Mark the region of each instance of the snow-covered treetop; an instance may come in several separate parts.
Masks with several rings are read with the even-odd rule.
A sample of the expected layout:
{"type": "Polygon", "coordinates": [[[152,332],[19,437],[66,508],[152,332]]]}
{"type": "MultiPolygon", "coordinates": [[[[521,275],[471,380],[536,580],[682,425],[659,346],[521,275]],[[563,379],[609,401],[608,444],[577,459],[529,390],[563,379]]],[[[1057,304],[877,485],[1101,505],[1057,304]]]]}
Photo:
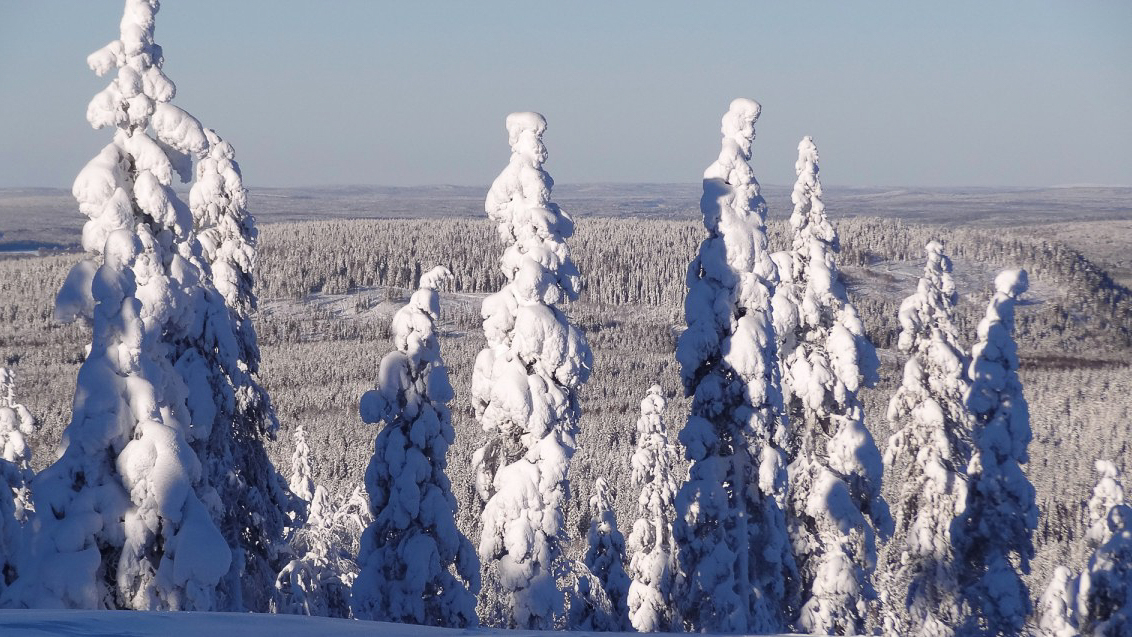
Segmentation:
{"type": "Polygon", "coordinates": [[[405,392],[415,378],[428,364],[440,362],[440,347],[435,328],[440,310],[438,288],[452,278],[451,272],[445,266],[437,266],[421,276],[419,289],[412,294],[408,303],[397,311],[392,320],[393,343],[396,350],[386,355],[380,363],[376,389],[366,392],[360,406],[362,418],[366,423],[391,422],[395,417],[415,418],[420,404],[401,405],[404,398],[417,403],[427,400],[446,402],[452,398],[452,391],[447,378],[447,369],[441,364],[431,368],[422,391],[405,392]]]}
{"type": "Polygon", "coordinates": [[[506,122],[512,152],[508,165],[494,181],[485,201],[485,209],[491,219],[497,223],[500,236],[509,245],[501,261],[501,270],[514,285],[511,290],[519,302],[539,302],[552,305],[565,300],[576,300],[580,287],[580,277],[564,241],[574,233],[573,219],[550,199],[553,180],[543,167],[548,155],[542,137],[546,129],[546,120],[539,113],[521,112],[508,115],[506,122]]]}
{"type": "Polygon", "coordinates": [[[951,260],[943,252],[942,243],[932,240],[925,246],[926,260],[923,276],[919,280],[916,293],[908,297],[902,302],[899,312],[899,320],[902,328],[897,345],[901,351],[925,353],[929,342],[933,339],[945,342],[955,350],[960,352],[956,331],[951,322],[950,316],[957,301],[957,295],[951,274],[952,266],[951,260]]]}
{"type": "Polygon", "coordinates": [[[122,20],[120,37],[89,56],[88,65],[100,76],[117,69],[117,73],[108,86],[96,95],[88,105],[87,119],[94,128],[113,126],[119,129],[114,141],[84,168],[77,177],[72,190],[82,212],[90,218],[83,231],[83,246],[89,252],[100,253],[108,235],[117,229],[130,227],[134,216],[124,177],[126,170],[135,170],[137,175],[132,186],[136,204],[160,226],[170,229],[178,239],[184,238],[192,227],[191,215],[187,207],[169,190],[175,171],[184,181],[190,177],[190,155],[199,155],[207,149],[208,142],[201,124],[185,111],[169,103],[175,95],[175,86],[162,71],[163,57],[161,47],[154,42],[155,17],[159,4],[156,0],[127,0],[122,20]],[[152,127],[153,137],[145,134],[152,127]]]}
{"type": "MultiPolygon", "coordinates": [[[[15,464],[19,469],[28,469],[31,454],[24,437],[34,433],[37,424],[27,408],[16,401],[14,387],[16,374],[7,368],[0,367],[0,460],[15,464]]],[[[0,478],[4,478],[1,471],[0,478]]]]}
{"type": "Polygon", "coordinates": [[[1088,502],[1089,519],[1090,527],[1086,533],[1086,540],[1088,544],[1095,547],[1105,543],[1110,539],[1111,535],[1107,520],[1109,511],[1116,506],[1125,503],[1125,496],[1121,481],[1121,475],[1115,464],[1107,460],[1096,460],[1095,465],[1096,471],[1101,475],[1094,488],[1092,496],[1088,502]]]}
{"type": "MultiPolygon", "coordinates": [[[[1021,395],[1021,386],[1017,378],[1018,361],[1016,344],[1013,337],[1015,304],[1028,287],[1028,277],[1025,270],[1004,270],[995,279],[996,291],[977,330],[979,343],[973,348],[969,374],[972,381],[972,389],[969,402],[972,412],[978,416],[988,417],[992,411],[999,407],[1001,393],[1007,393],[1021,395]]],[[[1028,433],[1028,414],[1025,414],[1025,425],[1028,433]]],[[[1025,435],[1027,443],[1030,435],[1025,435]]]]}
{"type": "Polygon", "coordinates": [[[732,352],[728,362],[747,379],[761,374],[757,349],[764,345],[753,332],[761,329],[751,314],[769,306],[773,282],[777,281],[776,269],[768,251],[765,230],[766,203],[759,191],[759,185],[748,162],[755,137],[754,125],[762,109],[757,102],[743,97],[733,100],[722,120],[722,140],[720,155],[705,171],[700,205],[708,235],[688,271],[689,292],[685,302],[685,319],[688,326],[676,348],[686,393],[691,394],[704,362],[718,355],[725,339],[732,333],[736,306],[748,317],[743,322],[743,336],[731,339],[732,352]]]}

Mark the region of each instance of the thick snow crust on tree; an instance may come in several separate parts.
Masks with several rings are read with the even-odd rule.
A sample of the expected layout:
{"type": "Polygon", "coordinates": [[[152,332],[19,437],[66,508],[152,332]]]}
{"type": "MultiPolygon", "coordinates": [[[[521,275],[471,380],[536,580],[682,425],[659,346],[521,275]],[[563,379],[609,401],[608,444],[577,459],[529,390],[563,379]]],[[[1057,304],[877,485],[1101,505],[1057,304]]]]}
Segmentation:
{"type": "Polygon", "coordinates": [[[1019,634],[1032,608],[1028,591],[1019,574],[1027,572],[1034,550],[1032,539],[1038,516],[1034,490],[1021,466],[1028,461],[1027,447],[1031,439],[1028,409],[1018,376],[1017,347],[1013,337],[1015,305],[1029,285],[1025,270],[1006,270],[995,278],[996,291],[978,328],[969,371],[971,386],[966,403],[974,418],[973,452],[966,471],[969,478],[967,503],[953,530],[963,596],[971,611],[960,634],[1019,634]]]}
{"type": "Polygon", "coordinates": [[[192,177],[190,158],[208,152],[210,139],[197,120],[170,102],[176,89],[162,71],[162,50],[153,40],[156,0],[127,0],[119,38],[87,58],[96,73],[115,72],[114,80],[90,102],[86,117],[95,128],[113,127],[114,140],[83,168],[72,187],[81,212],[88,217],[82,242],[90,257],[69,277],[60,295],[60,315],[89,315],[93,327],[91,351],[79,371],[72,416],[58,460],[36,477],[34,498],[37,514],[27,565],[4,599],[10,605],[59,607],[206,610],[243,608],[246,600],[226,583],[245,576],[242,547],[231,548],[225,534],[228,506],[212,479],[231,477],[217,466],[211,436],[231,425],[221,417],[228,404],[226,377],[247,366],[228,307],[211,282],[209,265],[194,234],[194,215],[172,188],[174,175],[192,177]]]}
{"type": "Polygon", "coordinates": [[[29,410],[15,399],[15,373],[6,368],[0,366],[0,596],[17,576],[17,558],[21,553],[25,527],[33,510],[30,487],[33,474],[30,464],[32,454],[26,438],[36,431],[36,423],[29,410]]]}
{"type": "Polygon", "coordinates": [[[1084,539],[1094,551],[1082,575],[1076,576],[1064,566],[1057,567],[1049,585],[1039,601],[1038,616],[1038,633],[1044,637],[1076,637],[1080,635],[1121,636],[1132,634],[1132,516],[1132,510],[1125,504],[1119,472],[1111,461],[1099,460],[1095,464],[1100,477],[1088,504],[1091,526],[1084,539]]]}
{"type": "Polygon", "coordinates": [[[560,559],[565,533],[562,510],[569,493],[568,471],[580,414],[577,391],[589,377],[593,355],[583,335],[555,305],[577,298],[581,279],[564,240],[573,235],[573,219],[550,200],[553,181],[543,168],[547,153],[542,138],[547,123],[540,113],[522,112],[508,115],[506,124],[512,157],[487,194],[485,209],[498,228],[501,239],[507,244],[499,266],[509,282],[498,292],[484,299],[482,310],[487,347],[476,356],[471,402],[489,441],[474,454],[478,493],[485,502],[479,556],[498,575],[498,584],[511,601],[508,622],[512,628],[548,629],[563,611],[563,596],[555,581],[555,565],[560,559]]]}
{"type": "Polygon", "coordinates": [[[625,539],[617,527],[613,506],[614,495],[611,487],[604,478],[599,477],[595,482],[594,492],[589,501],[592,518],[587,537],[587,550],[583,560],[587,572],[577,579],[575,596],[571,604],[569,625],[571,630],[612,632],[625,632],[630,630],[627,600],[629,592],[630,580],[624,568],[625,556],[625,539]]]}
{"type": "Polygon", "coordinates": [[[799,143],[791,220],[793,243],[788,277],[794,312],[777,311],[778,323],[790,332],[782,337],[783,385],[786,392],[790,427],[786,451],[789,462],[789,492],[787,512],[794,554],[801,574],[803,605],[797,620],[798,628],[813,633],[850,634],[862,632],[877,596],[872,582],[876,559],[876,531],[889,532],[892,522],[880,492],[883,467],[881,455],[864,422],[864,411],[858,392],[862,385],[876,382],[878,361],[873,347],[866,337],[863,324],[848,297],[834,258],[840,248],[837,235],[825,213],[818,167],[818,153],[811,137],[806,137],[799,143]]]}
{"type": "Polygon", "coordinates": [[[218,522],[229,545],[235,549],[233,565],[221,583],[222,594],[229,599],[228,608],[266,611],[271,603],[268,592],[275,577],[290,501],[281,477],[268,457],[263,443],[277,432],[278,424],[267,394],[257,380],[260,356],[251,315],[258,303],[253,287],[257,236],[255,220],[246,210],[246,192],[232,146],[213,131],[205,129],[206,150],[197,156],[189,203],[203,260],[207,263],[212,282],[227,307],[238,354],[235,359],[218,356],[211,362],[213,394],[217,404],[216,423],[209,437],[196,443],[208,482],[214,486],[225,506],[218,522]]]}
{"type": "Polygon", "coordinates": [[[1087,504],[1089,515],[1090,526],[1085,537],[1089,546],[1095,548],[1107,542],[1111,537],[1111,530],[1108,523],[1108,513],[1116,505],[1126,503],[1120,473],[1115,464],[1107,460],[1097,460],[1094,465],[1100,477],[1087,504]]]}
{"type": "Polygon", "coordinates": [[[477,624],[475,595],[480,587],[480,566],[472,544],[458,530],[455,523],[456,502],[446,473],[446,452],[455,438],[448,403],[454,396],[441,355],[436,326],[440,308],[437,288],[452,275],[441,265],[421,277],[420,287],[392,319],[394,350],[381,359],[376,387],[363,395],[360,406],[361,417],[367,423],[385,423],[376,438],[374,452],[365,477],[373,521],[363,534],[358,558],[359,574],[353,585],[353,609],[356,618],[463,628],[477,624]]]}
{"type": "Polygon", "coordinates": [[[885,634],[949,636],[960,623],[961,601],[951,527],[966,505],[967,491],[966,467],[970,456],[972,419],[965,400],[970,387],[966,374],[967,359],[951,319],[957,297],[951,275],[951,262],[938,241],[926,244],[926,264],[915,293],[903,300],[899,314],[901,330],[897,346],[908,356],[901,385],[889,403],[887,416],[897,429],[888,441],[884,462],[887,474],[901,477],[898,500],[894,503],[896,527],[892,543],[885,548],[886,574],[881,583],[885,634]]]}
{"type": "Polygon", "coordinates": [[[750,99],[735,99],[722,120],[722,147],[719,157],[704,173],[701,209],[707,234],[688,270],[685,310],[687,329],[679,338],[676,354],[686,395],[692,396],[691,414],[679,437],[690,465],[688,476],[675,498],[674,537],[678,546],[681,577],[675,597],[685,629],[708,632],[777,632],[785,627],[796,605],[797,576],[781,506],[785,491],[784,424],[771,301],[777,276],[767,248],[765,229],[766,206],[749,164],[760,106],[750,99]]]}
{"type": "Polygon", "coordinates": [[[674,500],[678,484],[673,473],[676,462],[676,450],[669,441],[663,417],[666,403],[661,386],[653,385],[641,403],[641,414],[636,423],[637,446],[631,460],[631,483],[638,491],[638,518],[634,523],[628,541],[630,587],[628,593],[629,617],[633,628],[639,632],[676,632],[680,627],[675,605],[675,583],[678,571],[677,554],[672,525],[675,518],[674,500]]]}

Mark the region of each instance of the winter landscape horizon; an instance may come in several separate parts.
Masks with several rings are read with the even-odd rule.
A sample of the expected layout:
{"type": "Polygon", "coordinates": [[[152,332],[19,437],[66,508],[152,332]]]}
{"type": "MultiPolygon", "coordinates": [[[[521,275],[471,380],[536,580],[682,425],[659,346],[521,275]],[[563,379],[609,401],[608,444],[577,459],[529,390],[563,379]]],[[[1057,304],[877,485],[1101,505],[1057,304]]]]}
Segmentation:
{"type": "Polygon", "coordinates": [[[655,634],[986,637],[1132,637],[1132,505],[1123,486],[1132,461],[1132,86],[1127,80],[1132,5],[1038,1],[1021,9],[962,0],[947,6],[740,4],[724,0],[549,4],[263,0],[162,3],[157,0],[17,0],[0,7],[0,77],[17,98],[0,106],[0,555],[0,635],[389,635],[393,637],[655,634]]]}

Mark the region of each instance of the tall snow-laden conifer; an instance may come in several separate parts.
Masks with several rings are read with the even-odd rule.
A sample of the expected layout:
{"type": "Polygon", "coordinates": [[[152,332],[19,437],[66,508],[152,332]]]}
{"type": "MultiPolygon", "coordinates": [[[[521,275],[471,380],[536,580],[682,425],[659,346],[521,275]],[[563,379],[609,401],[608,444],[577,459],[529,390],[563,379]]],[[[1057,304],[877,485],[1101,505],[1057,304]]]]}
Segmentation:
{"type": "Polygon", "coordinates": [[[170,103],[176,89],[162,71],[162,50],[153,40],[157,0],[127,0],[119,38],[88,57],[88,64],[100,75],[116,70],[115,79],[89,103],[87,119],[95,128],[114,127],[114,140],[79,173],[72,191],[88,220],[83,231],[83,245],[90,255],[60,291],[60,315],[90,312],[93,328],[91,351],[79,371],[72,420],[65,432],[61,457],[36,478],[37,531],[28,560],[36,568],[24,571],[9,592],[9,603],[30,606],[209,610],[231,607],[231,597],[220,583],[231,567],[234,555],[217,523],[225,506],[196,455],[216,426],[218,408],[213,394],[216,362],[235,365],[240,355],[228,311],[214,287],[194,234],[192,214],[172,188],[174,174],[189,179],[187,157],[203,155],[210,141],[197,120],[170,103]]]}
{"type": "Polygon", "coordinates": [[[901,485],[894,509],[896,528],[894,539],[884,550],[886,565],[882,587],[885,593],[884,628],[887,634],[949,636],[960,622],[961,607],[951,526],[967,502],[966,467],[970,452],[971,417],[964,400],[970,387],[966,374],[966,359],[951,318],[957,297],[951,275],[951,262],[938,241],[926,244],[926,266],[915,293],[903,300],[898,317],[902,328],[897,344],[909,357],[904,367],[903,381],[888,405],[888,418],[898,429],[889,439],[883,462],[889,475],[901,476],[901,485]]]}
{"type": "Polygon", "coordinates": [[[479,564],[472,544],[458,530],[455,523],[456,502],[446,472],[446,452],[455,438],[448,403],[454,396],[441,354],[435,325],[440,313],[438,289],[452,274],[441,265],[421,276],[420,287],[394,317],[392,327],[395,350],[381,359],[376,388],[365,393],[359,406],[364,422],[386,424],[376,437],[374,454],[365,475],[373,521],[363,534],[358,559],[359,573],[353,587],[353,609],[356,618],[438,626],[465,627],[477,624],[474,593],[479,589],[479,564]]]}
{"type": "Polygon", "coordinates": [[[792,201],[791,297],[796,309],[792,333],[783,336],[783,384],[787,394],[790,429],[787,446],[789,480],[788,517],[794,553],[801,574],[803,604],[796,622],[801,630],[821,634],[855,634],[861,632],[877,597],[872,582],[876,559],[875,530],[888,531],[893,523],[881,495],[882,458],[864,422],[864,409],[858,394],[861,385],[875,382],[878,362],[838,271],[834,255],[840,250],[837,234],[825,213],[818,170],[818,152],[809,136],[800,141],[792,201]]]}
{"type": "Polygon", "coordinates": [[[253,283],[256,254],[257,231],[255,221],[246,208],[246,192],[232,146],[211,130],[204,130],[208,149],[198,156],[189,201],[198,240],[214,286],[228,308],[234,341],[231,346],[213,351],[210,360],[212,395],[216,403],[216,418],[209,436],[195,443],[208,481],[217,491],[223,506],[217,521],[229,545],[234,549],[233,565],[220,584],[225,610],[267,611],[271,603],[269,594],[276,575],[289,501],[282,479],[266,453],[265,440],[273,436],[279,426],[267,394],[257,380],[260,356],[251,314],[258,305],[253,283]]]}
{"type": "Polygon", "coordinates": [[[30,465],[31,453],[26,437],[35,432],[36,423],[29,410],[15,399],[15,374],[10,370],[0,366],[0,597],[17,576],[17,561],[22,549],[25,525],[31,512],[30,483],[33,473],[30,465]]]}
{"type": "Polygon", "coordinates": [[[482,310],[487,347],[477,355],[473,378],[473,406],[489,441],[474,454],[479,496],[485,501],[479,555],[496,572],[501,589],[510,597],[508,626],[529,629],[549,629],[563,608],[563,593],[557,588],[555,571],[565,536],[563,508],[569,493],[568,468],[574,449],[579,413],[577,392],[590,375],[593,355],[583,335],[555,305],[577,298],[581,279],[564,240],[573,235],[574,221],[550,199],[553,181],[543,168],[547,155],[542,139],[547,121],[535,112],[509,114],[506,123],[512,154],[508,165],[495,180],[487,196],[485,208],[506,245],[500,266],[509,283],[484,300],[482,310]]]}
{"type": "Polygon", "coordinates": [[[1034,551],[1032,536],[1038,517],[1034,490],[1021,467],[1028,460],[1027,447],[1031,439],[1028,409],[1018,376],[1017,347],[1013,337],[1015,304],[1029,285],[1025,270],[1006,270],[995,278],[995,293],[978,328],[978,342],[973,348],[969,374],[971,385],[966,404],[974,417],[973,452],[967,468],[969,483],[965,510],[953,527],[963,596],[971,611],[959,633],[963,635],[1019,635],[1031,610],[1030,596],[1019,572],[1027,573],[1034,551]]]}
{"type": "Polygon", "coordinates": [[[641,414],[636,423],[637,443],[631,463],[631,480],[634,487],[640,489],[638,500],[638,516],[628,540],[630,587],[628,601],[629,615],[633,628],[639,632],[675,632],[679,627],[675,609],[675,582],[678,571],[677,556],[672,527],[675,517],[673,503],[677,487],[673,473],[677,453],[668,438],[663,416],[666,404],[661,386],[653,385],[641,403],[641,414]]]}
{"type": "Polygon", "coordinates": [[[613,506],[614,495],[610,486],[604,478],[599,477],[595,482],[594,492],[589,501],[592,517],[587,539],[588,546],[584,559],[587,572],[577,579],[576,597],[572,600],[570,626],[571,630],[613,632],[622,632],[630,630],[627,602],[630,580],[624,569],[625,551],[625,539],[617,527],[613,506]]]}
{"type": "Polygon", "coordinates": [[[710,632],[777,632],[783,629],[795,603],[794,588],[797,576],[780,504],[784,486],[782,399],[770,305],[777,274],[766,245],[765,222],[766,206],[749,164],[760,106],[750,99],[735,99],[722,120],[722,147],[719,157],[704,173],[701,209],[707,234],[688,270],[685,309],[687,329],[679,338],[676,354],[686,395],[692,397],[691,414],[679,437],[690,465],[688,477],[676,496],[674,530],[682,576],[676,598],[685,629],[710,632]]]}

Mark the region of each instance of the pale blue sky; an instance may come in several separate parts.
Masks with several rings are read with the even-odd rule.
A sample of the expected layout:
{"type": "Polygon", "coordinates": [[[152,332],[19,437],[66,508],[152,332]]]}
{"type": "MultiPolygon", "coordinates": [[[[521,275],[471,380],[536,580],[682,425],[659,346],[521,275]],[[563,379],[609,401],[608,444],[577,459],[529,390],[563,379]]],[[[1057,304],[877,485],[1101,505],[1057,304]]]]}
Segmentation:
{"type": "MultiPolygon", "coordinates": [[[[1132,3],[1124,1],[905,2],[525,1],[166,0],[158,17],[157,40],[165,48],[167,73],[179,88],[175,102],[233,142],[250,186],[349,184],[488,184],[507,161],[504,116],[513,110],[538,110],[548,117],[549,172],[560,182],[696,182],[718,150],[718,120],[732,97],[749,96],[764,104],[753,164],[763,183],[791,183],[798,139],[810,133],[821,151],[826,184],[873,186],[1036,186],[1079,183],[1132,185],[1132,3]]],[[[116,36],[122,2],[114,0],[0,0],[0,186],[69,186],[75,174],[109,139],[108,131],[91,131],[84,119],[86,103],[106,82],[85,68],[85,56],[116,36]]]]}

